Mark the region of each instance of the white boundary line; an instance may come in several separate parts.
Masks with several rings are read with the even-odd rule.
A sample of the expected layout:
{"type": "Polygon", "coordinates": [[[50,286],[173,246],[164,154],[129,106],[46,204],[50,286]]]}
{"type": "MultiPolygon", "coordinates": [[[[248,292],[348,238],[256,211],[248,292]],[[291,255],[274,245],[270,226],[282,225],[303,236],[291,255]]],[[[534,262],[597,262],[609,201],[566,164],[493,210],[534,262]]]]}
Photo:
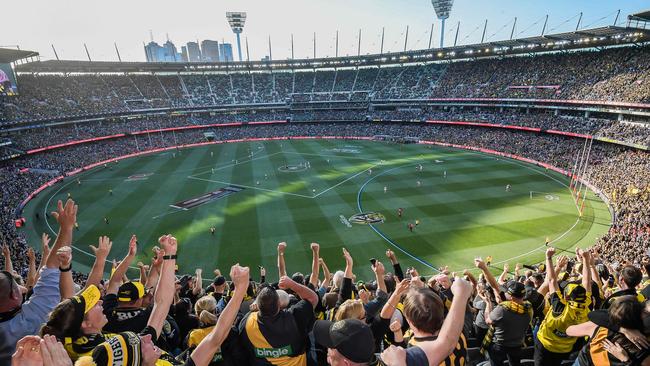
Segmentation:
{"type": "Polygon", "coordinates": [[[321,192],[314,196],[312,198],[316,198],[325,193],[356,177],[363,173],[365,173],[369,170],[381,164],[375,164],[370,167],[363,170],[346,179],[327,189],[321,192]]]}

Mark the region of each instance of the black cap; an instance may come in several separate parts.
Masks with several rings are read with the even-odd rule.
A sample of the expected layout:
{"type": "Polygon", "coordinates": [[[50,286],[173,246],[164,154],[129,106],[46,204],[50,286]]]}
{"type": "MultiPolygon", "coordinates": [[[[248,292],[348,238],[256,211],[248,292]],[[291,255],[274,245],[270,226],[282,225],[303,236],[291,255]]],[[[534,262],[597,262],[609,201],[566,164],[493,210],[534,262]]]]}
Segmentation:
{"type": "Polygon", "coordinates": [[[143,284],[139,282],[133,281],[123,283],[119,288],[118,293],[118,300],[124,302],[128,302],[140,299],[144,296],[146,292],[143,284]]]}
{"type": "Polygon", "coordinates": [[[313,330],[316,342],[325,347],[335,349],[348,360],[357,363],[365,363],[373,361],[375,348],[373,335],[369,326],[365,323],[357,319],[346,319],[335,322],[324,320],[319,320],[315,322],[313,330]]]}
{"type": "Polygon", "coordinates": [[[517,281],[511,280],[507,285],[507,293],[516,298],[524,298],[526,290],[525,285],[517,281]]]}

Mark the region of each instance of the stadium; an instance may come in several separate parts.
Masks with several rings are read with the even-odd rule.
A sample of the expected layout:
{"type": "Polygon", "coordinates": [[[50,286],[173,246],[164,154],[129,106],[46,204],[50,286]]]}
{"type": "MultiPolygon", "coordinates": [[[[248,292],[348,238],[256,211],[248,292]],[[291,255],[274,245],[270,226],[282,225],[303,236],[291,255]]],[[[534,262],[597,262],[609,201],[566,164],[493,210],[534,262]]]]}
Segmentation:
{"type": "MultiPolygon", "coordinates": [[[[582,12],[574,31],[541,34],[517,38],[490,41],[481,42],[457,45],[459,22],[453,46],[432,47],[433,26],[427,48],[400,51],[382,52],[372,54],[358,54],[339,56],[329,57],[315,57],[272,59],[269,37],[269,56],[259,62],[243,56],[240,38],[247,13],[226,13],[238,44],[239,60],[192,60],[188,42],[188,61],[153,61],[150,45],[145,45],[146,61],[93,61],[86,46],[87,61],[58,59],[45,60],[37,51],[0,47],[0,166],[3,275],[0,279],[0,365],[367,365],[615,365],[648,363],[650,324],[650,181],[650,11],[640,11],[600,27],[581,27],[582,12]]],[[[451,1],[432,1],[444,31],[451,1]]]]}

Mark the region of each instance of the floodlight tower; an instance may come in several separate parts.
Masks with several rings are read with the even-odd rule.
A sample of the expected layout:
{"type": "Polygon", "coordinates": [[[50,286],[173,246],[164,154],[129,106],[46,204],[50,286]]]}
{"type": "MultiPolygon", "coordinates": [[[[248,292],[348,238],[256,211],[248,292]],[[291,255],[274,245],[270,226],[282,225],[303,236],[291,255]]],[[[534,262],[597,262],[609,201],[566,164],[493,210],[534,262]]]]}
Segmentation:
{"type": "Polygon", "coordinates": [[[242,56],[240,40],[240,34],[242,33],[246,19],[246,12],[227,12],[226,15],[227,19],[232,30],[236,35],[239,60],[242,61],[242,56]]]}
{"type": "Polygon", "coordinates": [[[449,15],[453,4],[453,0],[431,0],[434,9],[437,16],[441,21],[441,29],[440,48],[444,48],[444,42],[445,20],[449,18],[449,15]]]}

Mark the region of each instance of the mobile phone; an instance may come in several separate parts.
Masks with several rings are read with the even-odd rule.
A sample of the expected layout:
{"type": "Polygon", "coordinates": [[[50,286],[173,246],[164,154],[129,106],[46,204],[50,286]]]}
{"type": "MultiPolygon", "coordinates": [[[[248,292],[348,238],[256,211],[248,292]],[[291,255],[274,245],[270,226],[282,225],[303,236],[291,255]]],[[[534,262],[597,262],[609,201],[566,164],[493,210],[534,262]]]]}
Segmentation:
{"type": "Polygon", "coordinates": [[[371,265],[374,267],[376,263],[377,260],[375,258],[371,258],[370,261],[371,265]]]}

